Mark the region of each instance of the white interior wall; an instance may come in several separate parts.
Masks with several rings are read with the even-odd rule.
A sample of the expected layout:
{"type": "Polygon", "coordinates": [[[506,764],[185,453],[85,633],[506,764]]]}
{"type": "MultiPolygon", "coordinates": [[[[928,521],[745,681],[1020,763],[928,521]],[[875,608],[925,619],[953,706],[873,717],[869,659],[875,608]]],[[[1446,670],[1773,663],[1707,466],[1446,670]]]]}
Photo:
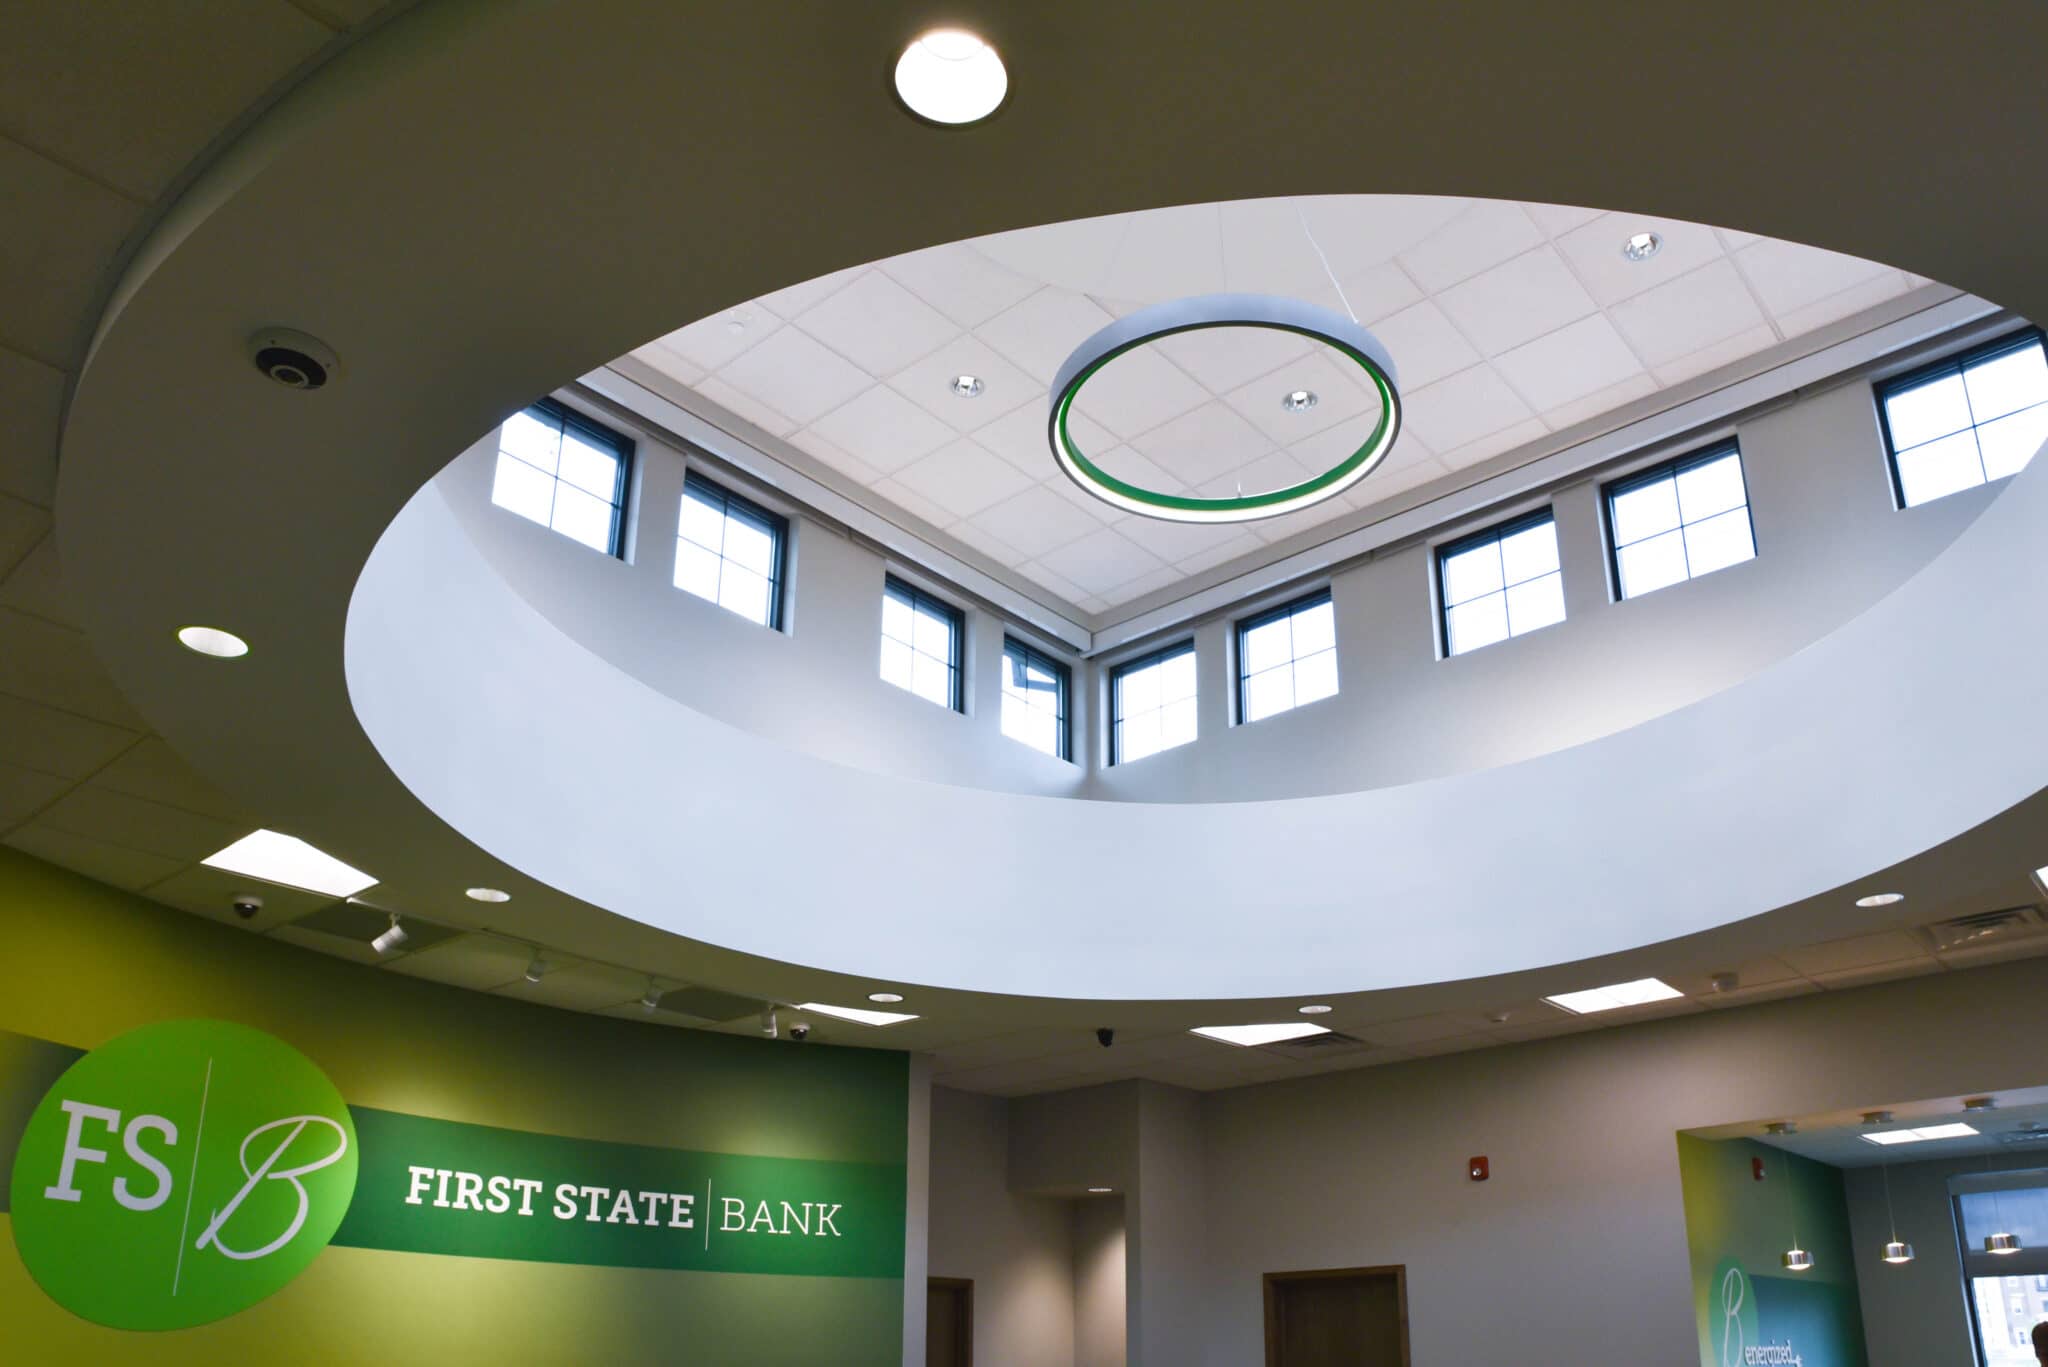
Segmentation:
{"type": "Polygon", "coordinates": [[[1074,1309],[1075,1367],[1126,1367],[1126,1253],[1125,1202],[1119,1195],[1075,1201],[1073,1207],[1074,1309]]]}

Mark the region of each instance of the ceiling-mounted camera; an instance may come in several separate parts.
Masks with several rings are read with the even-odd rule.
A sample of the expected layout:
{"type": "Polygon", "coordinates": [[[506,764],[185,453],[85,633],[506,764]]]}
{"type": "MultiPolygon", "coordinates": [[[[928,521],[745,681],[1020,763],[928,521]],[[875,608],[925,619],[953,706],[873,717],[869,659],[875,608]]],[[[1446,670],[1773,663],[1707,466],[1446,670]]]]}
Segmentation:
{"type": "Polygon", "coordinates": [[[1096,1029],[1095,1034],[1099,1045],[1106,1049],[1113,1045],[1115,1032],[1112,1028],[1103,1027],[1096,1029]]]}
{"type": "Polygon", "coordinates": [[[231,906],[235,914],[244,921],[254,919],[262,909],[264,904],[262,897],[248,893],[236,893],[231,896],[231,906]]]}
{"type": "Polygon", "coordinates": [[[317,390],[339,377],[340,360],[332,348],[308,334],[285,328],[268,328],[255,333],[249,340],[249,351],[254,365],[265,377],[284,387],[301,390],[317,390]]]}

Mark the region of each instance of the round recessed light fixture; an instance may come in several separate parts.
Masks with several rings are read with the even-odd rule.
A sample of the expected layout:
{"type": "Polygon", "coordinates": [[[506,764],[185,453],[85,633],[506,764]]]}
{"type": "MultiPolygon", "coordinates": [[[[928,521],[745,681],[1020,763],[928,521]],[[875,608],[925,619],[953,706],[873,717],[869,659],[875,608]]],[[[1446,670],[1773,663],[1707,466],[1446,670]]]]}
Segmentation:
{"type": "Polygon", "coordinates": [[[1967,1113],[1980,1113],[1992,1111],[1996,1108],[1996,1098],[1989,1096],[1978,1096],[1964,1099],[1962,1103],[1963,1110],[1967,1113]]]}
{"type": "Polygon", "coordinates": [[[1299,1014],[1308,1015],[1329,1014],[1333,1009],[1329,1004],[1305,1004],[1298,1008],[1299,1014]]]}
{"type": "Polygon", "coordinates": [[[1627,238],[1622,247],[1622,253],[1626,259],[1632,262],[1643,262],[1655,256],[1661,249],[1663,241],[1659,234],[1649,231],[1635,233],[1627,238]]]}
{"type": "Polygon", "coordinates": [[[1112,1194],[1113,1188],[1104,1186],[1094,1186],[1087,1188],[1088,1194],[1112,1194]]]}
{"type": "Polygon", "coordinates": [[[868,994],[867,999],[873,1003],[884,1004],[893,1004],[900,1003],[905,999],[900,993],[882,991],[868,994]]]}
{"type": "Polygon", "coordinates": [[[1006,68],[996,50],[978,35],[962,29],[936,29],[919,36],[904,50],[895,67],[894,82],[897,95],[912,113],[933,123],[952,126],[972,124],[988,117],[1004,102],[1009,86],[1006,68]]]}
{"type": "Polygon", "coordinates": [[[731,333],[736,334],[743,333],[751,324],[751,317],[743,313],[735,313],[727,316],[726,323],[727,330],[731,333]]]}
{"type": "Polygon", "coordinates": [[[467,888],[465,894],[471,900],[487,903],[503,903],[510,901],[510,894],[500,889],[482,886],[467,888]]]}
{"type": "Polygon", "coordinates": [[[1285,411],[1292,413],[1303,413],[1315,408],[1319,401],[1319,397],[1314,391],[1306,389],[1296,389],[1286,394],[1282,400],[1282,406],[1285,411]]]}
{"type": "Polygon", "coordinates": [[[225,659],[238,658],[249,654],[249,646],[243,639],[222,629],[204,626],[189,626],[179,629],[176,635],[180,643],[194,652],[211,657],[225,659]]]}
{"type": "Polygon", "coordinates": [[[980,396],[985,388],[981,377],[969,374],[958,374],[950,382],[949,388],[955,396],[965,398],[972,398],[980,396]]]}
{"type": "Polygon", "coordinates": [[[1905,900],[1904,895],[1896,892],[1883,892],[1864,896],[1856,899],[1855,905],[1861,908],[1870,909],[1893,905],[1905,900]]]}
{"type": "Polygon", "coordinates": [[[1162,520],[1207,524],[1244,522],[1285,515],[1336,497],[1369,475],[1384,459],[1400,433],[1401,403],[1393,361],[1376,337],[1347,316],[1297,300],[1255,294],[1213,294],[1173,300],[1133,312],[1085,339],[1060,368],[1052,387],[1048,436],[1058,465],[1082,490],[1120,510],[1162,520]],[[1378,423],[1349,454],[1326,470],[1296,484],[1267,492],[1208,498],[1147,489],[1115,477],[1082,451],[1070,427],[1074,408],[1087,383],[1118,357],[1164,338],[1186,332],[1219,328],[1261,328],[1305,337],[1335,353],[1334,359],[1355,365],[1367,389],[1377,394],[1381,405],[1378,423]]]}

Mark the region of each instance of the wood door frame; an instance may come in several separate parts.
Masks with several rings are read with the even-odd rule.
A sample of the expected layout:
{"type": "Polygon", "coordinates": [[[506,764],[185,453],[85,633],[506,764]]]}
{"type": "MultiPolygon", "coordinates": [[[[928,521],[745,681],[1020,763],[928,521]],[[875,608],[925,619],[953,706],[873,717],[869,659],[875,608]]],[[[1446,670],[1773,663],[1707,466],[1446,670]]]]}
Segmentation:
{"type": "Polygon", "coordinates": [[[1277,1367],[1280,1348],[1278,1316],[1277,1286],[1282,1283],[1342,1278],[1391,1277],[1394,1282],[1397,1303],[1401,1361],[1405,1367],[1411,1363],[1408,1325],[1405,1265],[1378,1266],[1303,1270],[1284,1272],[1269,1272],[1262,1275],[1265,1329],[1265,1367],[1277,1367]]]}
{"type": "Polygon", "coordinates": [[[959,1291],[962,1315],[959,1321],[957,1345],[961,1367],[973,1367],[973,1279],[929,1276],[927,1280],[928,1292],[933,1289],[959,1291]]]}

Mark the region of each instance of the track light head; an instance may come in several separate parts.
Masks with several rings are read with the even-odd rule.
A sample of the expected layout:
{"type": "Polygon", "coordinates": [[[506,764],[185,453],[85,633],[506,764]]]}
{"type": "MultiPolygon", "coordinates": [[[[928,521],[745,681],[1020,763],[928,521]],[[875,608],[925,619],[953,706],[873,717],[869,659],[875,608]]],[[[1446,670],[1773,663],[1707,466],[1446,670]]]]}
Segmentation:
{"type": "Polygon", "coordinates": [[[410,936],[400,923],[399,913],[390,913],[389,927],[370,941],[373,951],[380,956],[387,954],[408,940],[410,936]]]}

